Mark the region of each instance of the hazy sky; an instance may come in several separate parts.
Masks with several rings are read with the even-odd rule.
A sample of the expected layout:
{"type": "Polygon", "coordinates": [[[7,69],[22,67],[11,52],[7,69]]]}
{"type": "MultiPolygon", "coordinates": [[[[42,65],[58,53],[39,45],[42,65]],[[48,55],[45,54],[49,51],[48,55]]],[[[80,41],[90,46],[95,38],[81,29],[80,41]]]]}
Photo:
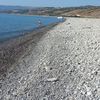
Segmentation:
{"type": "Polygon", "coordinates": [[[64,7],[73,6],[88,5],[100,5],[100,0],[0,0],[0,5],[18,5],[27,6],[40,7],[40,6],[45,7],[49,7],[47,6],[51,7],[53,6],[56,7],[64,7]]]}

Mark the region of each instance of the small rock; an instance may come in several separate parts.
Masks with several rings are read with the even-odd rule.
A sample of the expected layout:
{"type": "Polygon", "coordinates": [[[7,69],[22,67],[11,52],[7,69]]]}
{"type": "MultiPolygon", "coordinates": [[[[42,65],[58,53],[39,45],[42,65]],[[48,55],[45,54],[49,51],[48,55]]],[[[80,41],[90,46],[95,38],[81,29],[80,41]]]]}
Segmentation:
{"type": "Polygon", "coordinates": [[[5,99],[8,100],[10,100],[10,95],[6,95],[5,99]]]}
{"type": "Polygon", "coordinates": [[[88,96],[91,95],[91,91],[87,91],[87,94],[88,96]]]}
{"type": "Polygon", "coordinates": [[[48,100],[48,98],[46,97],[44,97],[39,100],[48,100]]]}
{"type": "Polygon", "coordinates": [[[13,92],[12,94],[13,96],[17,96],[17,92],[13,92]]]}
{"type": "Polygon", "coordinates": [[[0,88],[0,93],[1,95],[2,91],[0,88]]]}
{"type": "Polygon", "coordinates": [[[51,66],[50,70],[54,69],[52,68],[51,66]]]}
{"type": "Polygon", "coordinates": [[[48,71],[52,70],[53,68],[49,66],[45,66],[45,70],[48,71]]]}
{"type": "Polygon", "coordinates": [[[50,78],[46,80],[49,82],[54,82],[58,81],[58,78],[50,78]]]}
{"type": "Polygon", "coordinates": [[[68,26],[70,23],[67,23],[68,26]]]}
{"type": "Polygon", "coordinates": [[[45,70],[48,71],[49,71],[49,69],[46,65],[45,67],[45,70]]]}
{"type": "Polygon", "coordinates": [[[51,93],[48,89],[45,94],[46,95],[50,95],[50,93],[51,93]]]}

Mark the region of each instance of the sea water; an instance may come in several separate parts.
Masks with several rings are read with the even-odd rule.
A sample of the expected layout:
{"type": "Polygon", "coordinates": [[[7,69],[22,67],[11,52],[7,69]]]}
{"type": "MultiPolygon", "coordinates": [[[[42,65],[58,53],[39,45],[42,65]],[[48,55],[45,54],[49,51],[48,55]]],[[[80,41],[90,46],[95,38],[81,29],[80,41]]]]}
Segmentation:
{"type": "Polygon", "coordinates": [[[35,29],[39,27],[39,23],[41,20],[42,25],[44,26],[54,23],[61,21],[56,17],[51,17],[37,16],[20,15],[10,14],[0,14],[0,41],[8,38],[12,38],[16,36],[22,35],[24,33],[35,29]]]}

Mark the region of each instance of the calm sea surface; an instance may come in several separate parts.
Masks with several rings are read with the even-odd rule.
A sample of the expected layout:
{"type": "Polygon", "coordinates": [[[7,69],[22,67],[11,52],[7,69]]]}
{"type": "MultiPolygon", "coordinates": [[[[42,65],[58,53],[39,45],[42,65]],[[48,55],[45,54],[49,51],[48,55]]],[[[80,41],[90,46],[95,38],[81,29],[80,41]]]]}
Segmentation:
{"type": "Polygon", "coordinates": [[[3,39],[11,38],[17,36],[18,36],[24,33],[32,30],[38,27],[39,27],[39,21],[41,21],[42,25],[47,25],[52,23],[59,22],[59,18],[58,20],[57,17],[50,17],[36,16],[31,16],[21,15],[7,14],[0,14],[0,40],[5,40],[3,39]]]}

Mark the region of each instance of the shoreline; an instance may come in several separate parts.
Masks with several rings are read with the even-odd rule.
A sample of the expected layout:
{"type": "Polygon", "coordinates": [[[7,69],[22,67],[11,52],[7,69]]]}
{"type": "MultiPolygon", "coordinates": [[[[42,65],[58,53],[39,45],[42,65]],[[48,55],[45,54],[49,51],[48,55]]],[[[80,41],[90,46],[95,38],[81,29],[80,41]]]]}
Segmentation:
{"type": "MultiPolygon", "coordinates": [[[[13,15],[24,16],[36,16],[49,17],[60,17],[58,16],[53,15],[55,16],[52,15],[35,15],[23,14],[11,13],[0,13],[1,14],[7,14],[11,15],[9,14],[13,15]]],[[[64,16],[62,15],[63,18],[83,18],[96,19],[100,19],[99,15],[98,17],[94,16],[79,16],[81,17],[73,16],[64,16]]]]}
{"type": "Polygon", "coordinates": [[[0,43],[0,78],[5,77],[7,72],[11,66],[15,63],[16,63],[17,60],[24,54],[25,54],[25,52],[29,51],[28,48],[31,44],[34,44],[34,48],[35,47],[37,43],[44,34],[52,28],[58,24],[60,23],[54,23],[34,30],[31,32],[26,33],[23,35],[16,37],[10,39],[4,42],[0,43]]]}
{"type": "Polygon", "coordinates": [[[1,14],[8,14],[21,16],[36,16],[49,17],[59,17],[57,16],[44,15],[35,15],[23,14],[11,13],[0,13],[1,14]]]}
{"type": "MultiPolygon", "coordinates": [[[[40,29],[48,26],[52,24],[50,24],[45,26],[39,27],[37,27],[30,30],[26,30],[19,33],[23,33],[17,36],[10,37],[2,40],[1,38],[0,43],[0,44],[10,40],[18,38],[26,35],[36,31],[36,33],[38,29],[39,30],[40,29]]],[[[18,32],[17,31],[17,33],[18,33],[18,32]]]]}

